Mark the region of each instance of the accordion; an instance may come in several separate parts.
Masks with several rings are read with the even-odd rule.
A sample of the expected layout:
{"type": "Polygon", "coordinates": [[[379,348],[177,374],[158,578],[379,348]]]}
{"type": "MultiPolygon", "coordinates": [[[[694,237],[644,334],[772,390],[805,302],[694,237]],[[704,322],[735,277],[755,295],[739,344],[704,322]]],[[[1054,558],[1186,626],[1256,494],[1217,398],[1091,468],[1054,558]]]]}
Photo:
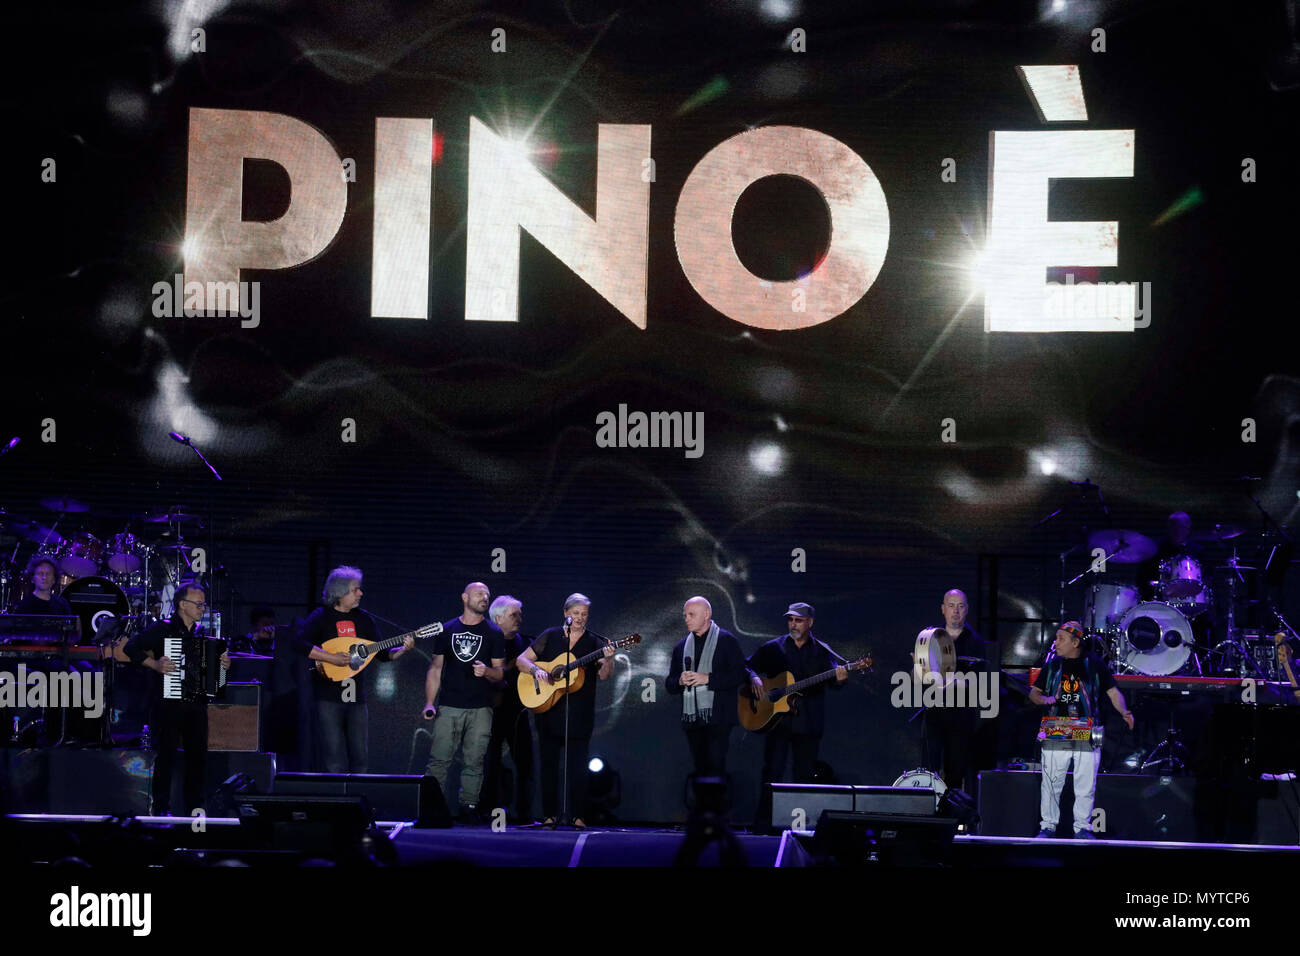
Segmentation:
{"type": "Polygon", "coordinates": [[[170,674],[163,675],[163,700],[185,700],[185,686],[197,687],[201,696],[192,699],[212,699],[221,695],[226,685],[226,671],[221,665],[220,659],[226,648],[225,642],[218,639],[167,637],[164,641],[164,655],[177,666],[170,674]],[[187,654],[187,643],[192,652],[187,654]]]}

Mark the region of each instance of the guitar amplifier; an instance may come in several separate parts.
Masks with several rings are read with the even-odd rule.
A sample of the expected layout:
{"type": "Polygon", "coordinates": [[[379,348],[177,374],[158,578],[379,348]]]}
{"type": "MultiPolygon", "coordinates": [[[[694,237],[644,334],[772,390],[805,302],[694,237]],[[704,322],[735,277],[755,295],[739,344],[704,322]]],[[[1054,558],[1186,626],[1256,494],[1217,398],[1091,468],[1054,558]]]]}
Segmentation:
{"type": "Polygon", "coordinates": [[[208,702],[209,751],[260,751],[260,701],[262,685],[257,683],[226,683],[223,700],[208,702]]]}

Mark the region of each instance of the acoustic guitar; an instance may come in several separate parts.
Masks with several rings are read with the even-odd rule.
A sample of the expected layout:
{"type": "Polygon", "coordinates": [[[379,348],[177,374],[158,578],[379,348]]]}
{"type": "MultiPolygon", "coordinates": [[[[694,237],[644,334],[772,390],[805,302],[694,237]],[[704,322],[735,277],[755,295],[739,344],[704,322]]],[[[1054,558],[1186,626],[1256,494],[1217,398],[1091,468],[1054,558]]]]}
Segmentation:
{"type": "MultiPolygon", "coordinates": [[[[792,699],[808,688],[834,678],[836,668],[826,671],[797,682],[793,674],[787,671],[780,675],[763,680],[763,691],[756,696],[753,685],[744,687],[739,691],[738,704],[739,719],[745,730],[755,732],[770,729],[783,714],[797,712],[797,701],[792,699]]],[[[874,666],[873,656],[869,653],[857,660],[844,665],[848,671],[863,670],[870,671],[874,666]]]]}
{"type": "Polygon", "coordinates": [[[603,655],[605,647],[621,648],[638,644],[643,640],[640,634],[633,634],[623,639],[603,646],[598,650],[575,660],[571,654],[565,654],[549,661],[536,661],[536,666],[549,674],[552,680],[549,684],[540,680],[530,672],[520,672],[517,681],[518,692],[522,703],[529,709],[537,713],[543,713],[554,707],[566,693],[574,693],[584,685],[587,665],[603,655]],[[566,683],[566,675],[570,675],[566,683]]]}
{"type": "Polygon", "coordinates": [[[422,639],[435,636],[443,632],[442,623],[433,623],[407,633],[379,641],[370,641],[358,638],[336,637],[321,644],[322,650],[331,653],[347,653],[350,658],[349,666],[337,665],[319,661],[315,662],[318,672],[331,681],[338,682],[354,677],[366,668],[381,652],[401,645],[407,637],[422,639]]]}

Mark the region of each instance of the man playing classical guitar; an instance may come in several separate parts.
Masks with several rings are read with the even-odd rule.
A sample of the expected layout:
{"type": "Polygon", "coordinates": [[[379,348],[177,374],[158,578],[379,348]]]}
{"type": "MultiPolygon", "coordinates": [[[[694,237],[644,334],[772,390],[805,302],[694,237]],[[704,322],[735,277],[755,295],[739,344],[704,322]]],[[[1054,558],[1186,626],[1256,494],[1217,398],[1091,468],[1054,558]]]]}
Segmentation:
{"type": "MultiPolygon", "coordinates": [[[[818,684],[804,694],[795,713],[783,717],[767,732],[756,829],[767,830],[771,827],[771,783],[786,781],[785,769],[793,752],[793,782],[806,783],[812,781],[825,722],[825,684],[818,684]]],[[[812,634],[815,616],[813,606],[799,601],[790,605],[785,616],[789,634],[763,644],[748,661],[748,666],[757,676],[751,677],[756,693],[762,693],[762,678],[772,678],[789,671],[797,682],[834,667],[835,679],[829,686],[840,689],[849,676],[842,658],[812,634]]]]}
{"type": "Polygon", "coordinates": [[[682,613],[689,633],[673,649],[666,687],[668,694],[683,695],[682,724],[697,776],[725,776],[727,753],[731,731],[738,723],[735,694],[748,678],[743,650],[735,636],[711,620],[711,604],[704,597],[694,596],[685,603],[682,613]]]}
{"type": "MultiPolygon", "coordinates": [[[[340,682],[331,681],[313,666],[311,672],[315,715],[323,748],[323,763],[326,771],[332,773],[366,773],[368,766],[368,713],[365,700],[365,681],[360,675],[340,682]]],[[[298,638],[299,646],[311,661],[346,666],[350,663],[348,653],[324,651],[322,645],[335,638],[375,641],[379,636],[374,620],[359,607],[363,595],[361,570],[353,567],[342,566],[332,570],[327,577],[322,594],[323,606],[316,608],[305,620],[298,638]]],[[[407,637],[401,648],[381,652],[375,660],[394,661],[414,645],[414,637],[407,637]]]]}
{"type": "Polygon", "coordinates": [[[566,713],[567,717],[567,765],[569,813],[576,828],[584,829],[587,798],[587,765],[591,737],[594,731],[597,680],[591,679],[593,672],[600,681],[612,677],[615,648],[603,638],[587,629],[591,601],[584,594],[574,593],[564,601],[565,625],[546,629],[516,660],[516,669],[542,683],[550,683],[552,677],[536,663],[568,656],[576,660],[604,649],[600,659],[586,665],[586,675],[581,687],[565,695],[558,704],[536,715],[539,733],[543,811],[546,826],[554,828],[560,817],[560,767],[566,739],[566,713]]]}
{"type": "MultiPolygon", "coordinates": [[[[1036,705],[1048,707],[1050,716],[1072,719],[1089,719],[1097,723],[1101,721],[1100,697],[1104,693],[1132,731],[1134,719],[1107,665],[1084,646],[1085,634],[1080,622],[1070,621],[1061,625],[1055,636],[1055,656],[1048,659],[1030,688],[1030,699],[1036,705]]],[[[1060,744],[1043,740],[1040,803],[1041,816],[1039,837],[1054,837],[1060,815],[1059,801],[1072,760],[1074,765],[1074,835],[1076,839],[1095,839],[1092,829],[1092,815],[1100,750],[1089,743],[1060,744]]]]}
{"type": "Polygon", "coordinates": [[[431,662],[426,677],[426,703],[421,715],[426,720],[435,720],[430,760],[425,773],[436,778],[450,806],[450,796],[446,792],[448,772],[458,748],[462,753],[461,788],[459,817],[466,823],[484,823],[487,816],[478,808],[484,777],[484,764],[492,731],[492,694],[503,678],[506,649],[503,631],[485,617],[489,609],[490,590],[484,583],[472,581],[461,594],[463,609],[461,615],[446,622],[435,640],[431,662]]]}

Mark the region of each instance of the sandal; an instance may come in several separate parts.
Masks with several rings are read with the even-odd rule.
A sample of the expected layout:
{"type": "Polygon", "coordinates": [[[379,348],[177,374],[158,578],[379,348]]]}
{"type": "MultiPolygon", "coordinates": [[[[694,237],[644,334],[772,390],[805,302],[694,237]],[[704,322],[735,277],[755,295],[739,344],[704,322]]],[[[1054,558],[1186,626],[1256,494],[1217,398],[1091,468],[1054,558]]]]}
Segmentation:
{"type": "Polygon", "coordinates": [[[552,817],[547,817],[542,824],[544,828],[555,830],[557,823],[556,818],[552,817]]]}

